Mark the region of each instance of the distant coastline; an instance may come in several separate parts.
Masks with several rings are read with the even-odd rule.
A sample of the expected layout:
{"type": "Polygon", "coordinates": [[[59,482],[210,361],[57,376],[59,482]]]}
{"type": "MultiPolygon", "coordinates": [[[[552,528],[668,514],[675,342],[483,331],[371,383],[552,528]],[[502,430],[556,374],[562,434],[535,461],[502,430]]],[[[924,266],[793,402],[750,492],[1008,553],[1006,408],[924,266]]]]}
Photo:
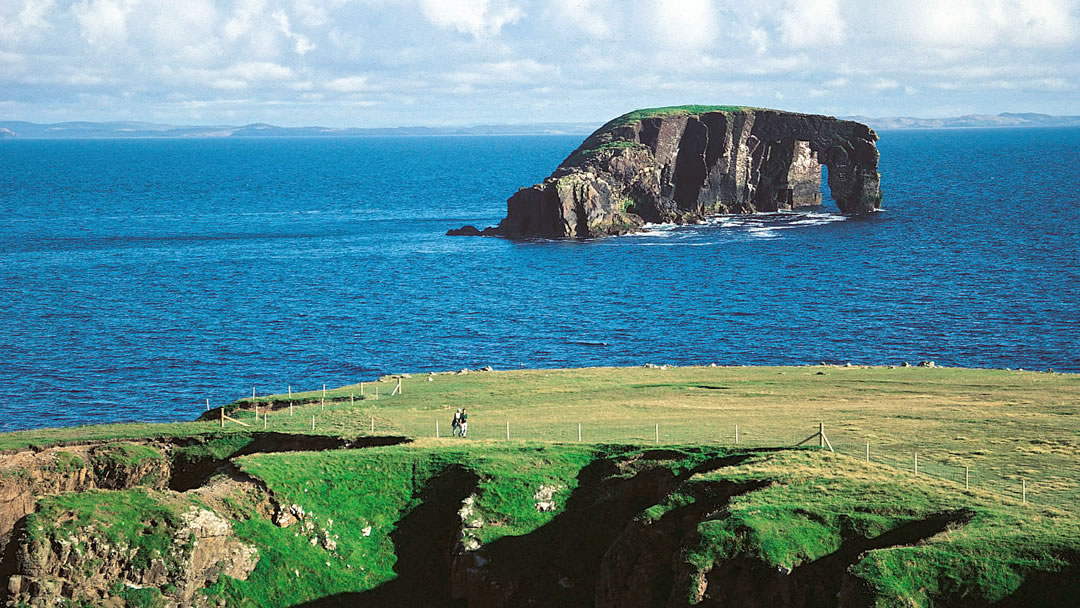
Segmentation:
{"type": "MultiPolygon", "coordinates": [[[[180,138],[196,139],[238,137],[398,137],[588,135],[600,126],[600,122],[572,123],[546,123],[432,127],[422,126],[377,128],[297,127],[284,127],[261,123],[242,125],[174,125],[133,121],[40,123],[21,121],[0,121],[0,139],[101,139],[180,138]]],[[[1052,127],[1080,126],[1080,116],[1058,116],[1036,113],[1005,113],[995,115],[969,115],[941,118],[841,116],[837,117],[864,123],[877,130],[918,129],[1052,127]]]]}

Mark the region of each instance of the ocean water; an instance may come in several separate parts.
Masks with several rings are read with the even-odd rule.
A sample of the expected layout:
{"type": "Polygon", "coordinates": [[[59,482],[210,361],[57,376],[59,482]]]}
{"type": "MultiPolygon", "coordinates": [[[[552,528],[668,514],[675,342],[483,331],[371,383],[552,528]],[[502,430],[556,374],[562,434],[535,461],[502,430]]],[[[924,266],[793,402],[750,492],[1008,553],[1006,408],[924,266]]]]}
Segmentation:
{"type": "Polygon", "coordinates": [[[929,359],[945,366],[1080,369],[1080,129],[884,131],[880,142],[885,211],[867,217],[844,217],[829,206],[790,213],[718,217],[699,227],[659,226],[647,234],[581,242],[445,237],[445,230],[467,224],[492,225],[504,216],[506,196],[543,178],[580,142],[578,137],[459,137],[394,139],[295,139],[4,141],[0,146],[0,430],[111,421],[194,419],[204,408],[251,394],[339,385],[390,373],[459,369],[661,364],[801,364],[824,361],[890,365],[929,359]]]}

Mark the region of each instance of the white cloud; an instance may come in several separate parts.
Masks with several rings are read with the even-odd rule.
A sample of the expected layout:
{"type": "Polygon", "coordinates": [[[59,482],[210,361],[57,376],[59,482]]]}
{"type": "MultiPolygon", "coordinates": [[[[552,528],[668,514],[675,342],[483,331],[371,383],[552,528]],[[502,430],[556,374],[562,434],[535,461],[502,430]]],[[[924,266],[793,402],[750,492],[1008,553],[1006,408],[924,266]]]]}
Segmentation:
{"type": "Polygon", "coordinates": [[[137,4],[139,0],[82,0],[71,9],[79,24],[82,36],[93,46],[119,46],[127,41],[127,18],[133,7],[137,4]]]}
{"type": "Polygon", "coordinates": [[[900,88],[900,83],[893,79],[879,78],[869,85],[870,90],[880,92],[892,90],[900,88]]]}
{"type": "Polygon", "coordinates": [[[607,39],[614,35],[613,26],[616,17],[625,6],[622,2],[612,2],[612,0],[554,0],[548,4],[544,19],[558,23],[560,27],[569,28],[583,33],[589,38],[598,40],[607,39]]]}
{"type": "Polygon", "coordinates": [[[478,37],[496,36],[505,25],[515,23],[525,15],[521,8],[504,1],[494,0],[420,0],[421,13],[432,23],[441,28],[452,29],[478,37]]]}
{"type": "Polygon", "coordinates": [[[27,115],[65,114],[65,118],[92,118],[78,112],[106,112],[111,99],[117,113],[162,118],[184,112],[178,102],[242,95],[246,98],[203,107],[206,116],[250,113],[248,122],[271,121],[274,116],[315,124],[457,124],[489,120],[600,120],[635,107],[696,102],[777,105],[775,91],[783,92],[783,105],[798,111],[916,115],[942,108],[966,108],[964,113],[994,113],[1019,107],[1064,114],[1080,114],[1075,95],[1080,82],[1079,0],[831,0],[667,0],[185,0],[181,6],[164,0],[0,0],[0,105],[14,98],[27,115]],[[94,94],[95,106],[77,106],[74,100],[84,93],[94,94]]]}
{"type": "Polygon", "coordinates": [[[236,40],[248,33],[252,28],[252,23],[255,17],[265,9],[265,0],[237,0],[232,17],[224,26],[224,32],[227,39],[232,40],[236,40]]]}
{"type": "Polygon", "coordinates": [[[304,55],[316,47],[306,36],[293,32],[290,20],[287,14],[282,10],[277,10],[272,13],[272,17],[277,24],[281,32],[287,38],[294,42],[294,50],[299,55],[304,55]]]}
{"type": "Polygon", "coordinates": [[[325,88],[333,91],[342,92],[358,92],[366,89],[368,78],[364,76],[350,76],[348,77],[343,77],[332,80],[325,84],[325,88]]]}
{"type": "Polygon", "coordinates": [[[24,28],[42,28],[48,25],[45,16],[55,7],[55,0],[27,0],[18,16],[18,23],[24,28]]]}
{"type": "Polygon", "coordinates": [[[950,0],[946,3],[935,0],[906,0],[897,11],[899,30],[903,35],[912,37],[920,43],[948,48],[986,48],[998,45],[1029,47],[1065,46],[1076,42],[1080,33],[1074,0],[950,0]]]}
{"type": "Polygon", "coordinates": [[[793,47],[811,47],[823,45],[837,45],[845,39],[846,22],[841,16],[837,0],[791,0],[781,11],[781,37],[786,44],[793,47]]]}
{"type": "Polygon", "coordinates": [[[269,62],[245,62],[234,65],[227,71],[249,81],[278,81],[291,80],[295,78],[295,74],[291,68],[273,63],[269,62]]]}
{"type": "Polygon", "coordinates": [[[665,0],[651,0],[641,3],[641,9],[631,15],[635,20],[634,29],[644,30],[656,47],[686,51],[704,49],[714,45],[720,36],[721,31],[717,25],[714,0],[681,0],[677,2],[669,2],[665,0]]]}

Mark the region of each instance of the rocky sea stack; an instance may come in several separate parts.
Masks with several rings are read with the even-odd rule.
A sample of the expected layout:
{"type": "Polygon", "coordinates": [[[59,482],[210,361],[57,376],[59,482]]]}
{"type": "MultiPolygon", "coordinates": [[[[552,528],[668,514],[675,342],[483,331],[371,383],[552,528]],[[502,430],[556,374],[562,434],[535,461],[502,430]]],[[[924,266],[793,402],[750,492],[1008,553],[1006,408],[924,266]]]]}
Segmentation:
{"type": "Polygon", "coordinates": [[[821,204],[821,165],[828,167],[828,188],[842,213],[861,214],[879,210],[882,197],[879,187],[877,134],[861,123],[824,116],[736,106],[678,106],[634,111],[614,119],[595,131],[543,182],[520,190],[507,200],[507,217],[497,226],[480,231],[471,225],[447,232],[451,235],[492,235],[512,237],[594,237],[639,232],[646,223],[693,223],[713,214],[767,212],[821,204]]]}

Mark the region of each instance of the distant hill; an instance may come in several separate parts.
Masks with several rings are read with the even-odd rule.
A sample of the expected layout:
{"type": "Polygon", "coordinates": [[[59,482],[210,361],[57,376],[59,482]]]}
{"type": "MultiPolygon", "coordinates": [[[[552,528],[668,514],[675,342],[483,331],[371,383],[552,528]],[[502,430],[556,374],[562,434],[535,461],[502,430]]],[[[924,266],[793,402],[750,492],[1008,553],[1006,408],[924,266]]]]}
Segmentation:
{"type": "Polygon", "coordinates": [[[405,127],[381,128],[282,127],[261,123],[255,123],[241,126],[219,125],[200,126],[172,125],[138,122],[72,122],[45,124],[18,121],[0,121],[0,137],[9,136],[38,139],[100,138],[148,138],[152,137],[189,138],[246,137],[362,137],[496,135],[589,135],[599,124],[590,123],[544,123],[513,125],[484,125],[465,127],[405,127]]]}
{"type": "Polygon", "coordinates": [[[1080,116],[1058,116],[1036,113],[1003,113],[995,115],[969,115],[947,118],[927,118],[897,117],[875,118],[862,116],[844,117],[850,120],[861,122],[879,130],[890,129],[902,129],[979,128],[1080,126],[1080,116]]]}
{"type": "MultiPolygon", "coordinates": [[[[545,123],[456,127],[402,127],[380,128],[283,127],[262,123],[254,123],[242,126],[224,125],[173,125],[130,121],[108,122],[71,122],[44,124],[20,121],[0,121],[0,139],[13,137],[37,139],[110,138],[152,138],[281,137],[380,137],[546,135],[590,135],[600,123],[545,123]]],[[[848,116],[839,118],[861,122],[879,130],[892,129],[910,129],[1080,126],[1080,116],[1057,116],[1035,113],[1003,113],[995,115],[969,115],[947,118],[885,117],[848,116]]]]}

